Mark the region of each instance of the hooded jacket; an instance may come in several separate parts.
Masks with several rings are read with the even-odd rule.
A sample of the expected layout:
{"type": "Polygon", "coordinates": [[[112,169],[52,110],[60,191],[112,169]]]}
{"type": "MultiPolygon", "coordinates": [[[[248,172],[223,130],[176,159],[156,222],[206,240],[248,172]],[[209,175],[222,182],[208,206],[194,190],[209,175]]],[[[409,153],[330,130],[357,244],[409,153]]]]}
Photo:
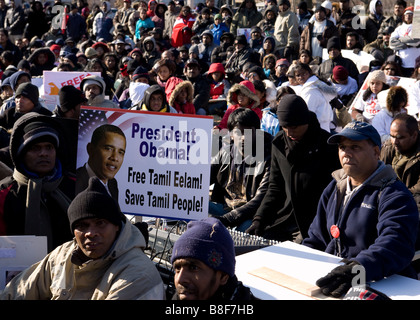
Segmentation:
{"type": "Polygon", "coordinates": [[[251,99],[251,104],[246,107],[253,110],[257,114],[260,119],[262,118],[262,111],[259,107],[260,101],[259,97],[255,94],[255,89],[250,81],[245,80],[238,84],[234,84],[231,88],[228,93],[227,100],[228,104],[230,104],[218,126],[220,130],[221,129],[226,129],[229,116],[233,111],[241,107],[238,103],[237,96],[237,91],[239,91],[246,96],[251,99]]]}
{"type": "Polygon", "coordinates": [[[118,108],[118,104],[117,104],[111,100],[109,100],[105,99],[105,83],[102,77],[101,77],[93,75],[92,76],[88,76],[83,79],[80,84],[80,87],[83,92],[85,92],[84,85],[85,85],[87,81],[94,81],[101,89],[101,93],[92,99],[88,99],[87,105],[91,106],[107,108],[118,108]]]}
{"type": "Polygon", "coordinates": [[[18,235],[33,234],[39,236],[47,236],[48,252],[72,238],[67,213],[67,209],[75,193],[75,177],[64,171],[64,160],[68,155],[66,141],[59,127],[59,123],[51,117],[31,112],[19,118],[14,125],[9,146],[9,151],[14,170],[12,175],[3,179],[0,183],[0,235],[18,235]],[[41,122],[47,123],[59,133],[59,143],[56,149],[57,156],[55,166],[51,175],[41,178],[34,173],[29,172],[25,166],[21,155],[18,155],[18,151],[22,144],[24,133],[24,128],[28,123],[41,122]]]}
{"type": "Polygon", "coordinates": [[[142,55],[147,64],[147,70],[151,70],[155,63],[156,62],[161,58],[161,53],[157,50],[156,41],[153,36],[149,36],[143,39],[145,40],[141,43],[142,51],[142,55]],[[154,47],[150,50],[146,50],[145,42],[152,42],[154,47]]]}
{"type": "Polygon", "coordinates": [[[263,32],[263,34],[266,32],[274,31],[275,22],[278,14],[278,10],[277,6],[271,4],[269,5],[268,5],[264,12],[263,17],[263,18],[256,26],[260,28],[263,32]],[[274,13],[274,18],[270,20],[267,17],[267,13],[270,12],[270,11],[274,13]]]}
{"type": "Polygon", "coordinates": [[[377,14],[376,9],[376,5],[378,1],[379,0],[371,0],[369,4],[369,14],[368,18],[366,22],[366,27],[364,36],[365,42],[366,44],[371,42],[377,39],[378,33],[382,23],[385,19],[385,17],[383,14],[379,15],[377,14]]]}
{"type": "Polygon", "coordinates": [[[143,252],[146,245],[143,235],[133,224],[126,220],[117,238],[108,253],[101,258],[83,262],[78,257],[81,251],[75,240],[67,242],[57,248],[42,260],[27,269],[14,279],[0,295],[0,299],[54,300],[164,300],[164,290],[161,278],[153,263],[143,252]]]}
{"type": "Polygon", "coordinates": [[[43,75],[43,71],[47,71],[52,70],[55,66],[55,61],[56,59],[54,54],[49,48],[43,47],[44,48],[39,48],[37,49],[29,56],[28,61],[29,61],[31,66],[30,71],[32,77],[37,76],[41,76],[43,75]],[[47,56],[47,60],[45,64],[41,65],[38,64],[37,59],[40,54],[44,54],[47,56]]]}
{"type": "Polygon", "coordinates": [[[22,1],[20,0],[15,0],[14,3],[15,3],[15,7],[14,9],[11,7],[7,10],[5,19],[4,28],[8,29],[10,35],[21,35],[23,34],[26,22],[26,18],[24,10],[21,5],[22,1]]]}
{"type": "Polygon", "coordinates": [[[299,23],[296,14],[289,9],[284,12],[279,12],[275,24],[274,31],[274,35],[276,39],[278,44],[278,48],[284,48],[289,47],[294,48],[297,50],[299,46],[300,37],[299,28],[299,23]]]}
{"type": "Polygon", "coordinates": [[[144,96],[143,99],[136,110],[153,111],[153,110],[150,109],[150,99],[152,95],[153,94],[157,93],[161,93],[163,97],[163,105],[160,111],[154,111],[155,112],[164,112],[177,113],[177,111],[173,108],[169,106],[166,100],[166,96],[164,91],[163,90],[159,85],[156,84],[151,86],[144,92],[144,96]]]}
{"type": "Polygon", "coordinates": [[[193,85],[190,81],[186,81],[175,77],[170,77],[166,83],[165,92],[168,102],[171,107],[175,108],[178,113],[189,114],[195,114],[195,108],[193,103],[194,93],[193,85]],[[180,103],[176,101],[176,98],[184,88],[187,90],[187,96],[186,100],[184,104],[180,104],[180,103]]]}
{"type": "Polygon", "coordinates": [[[332,254],[336,254],[336,242],[329,232],[330,228],[334,223],[340,230],[341,257],[356,261],[364,267],[366,272],[366,281],[380,280],[385,277],[398,273],[417,278],[415,272],[411,269],[410,264],[415,252],[415,245],[418,229],[419,214],[411,193],[397,177],[391,166],[385,165],[379,160],[377,170],[358,188],[353,192],[345,207],[340,211],[341,204],[347,188],[347,176],[342,168],[333,173],[333,179],[321,195],[317,213],[308,233],[308,237],[302,244],[332,254]]]}
{"type": "Polygon", "coordinates": [[[131,102],[131,108],[129,109],[136,109],[143,99],[145,92],[150,86],[150,85],[140,82],[131,82],[129,88],[129,95],[131,102]]]}
{"type": "Polygon", "coordinates": [[[332,86],[326,83],[319,79],[315,76],[311,76],[302,86],[301,90],[299,94],[305,101],[308,105],[308,109],[316,114],[321,127],[323,129],[329,133],[331,129],[330,126],[333,119],[333,115],[332,108],[329,103],[331,100],[337,96],[336,89],[332,86]]]}

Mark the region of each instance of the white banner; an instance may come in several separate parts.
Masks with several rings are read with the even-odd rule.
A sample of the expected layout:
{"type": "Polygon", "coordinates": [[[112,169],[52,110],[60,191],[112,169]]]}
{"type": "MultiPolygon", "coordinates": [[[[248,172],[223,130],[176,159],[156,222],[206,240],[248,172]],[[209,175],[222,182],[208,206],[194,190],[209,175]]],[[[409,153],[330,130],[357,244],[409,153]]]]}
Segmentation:
{"type": "Polygon", "coordinates": [[[126,110],[89,107],[82,107],[80,118],[77,159],[77,169],[87,163],[88,157],[86,146],[90,141],[93,131],[98,127],[106,123],[115,125],[124,132],[126,139],[126,151],[122,165],[115,177],[118,183],[120,208],[125,214],[169,218],[184,220],[198,220],[208,216],[209,189],[213,118],[208,116],[199,116],[126,110]]]}

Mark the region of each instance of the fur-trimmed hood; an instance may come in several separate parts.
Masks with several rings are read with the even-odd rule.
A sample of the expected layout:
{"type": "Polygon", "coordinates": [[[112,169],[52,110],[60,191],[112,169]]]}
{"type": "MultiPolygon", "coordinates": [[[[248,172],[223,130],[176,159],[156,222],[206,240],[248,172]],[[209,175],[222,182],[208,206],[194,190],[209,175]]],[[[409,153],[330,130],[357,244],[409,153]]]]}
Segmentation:
{"type": "Polygon", "coordinates": [[[184,88],[187,89],[187,102],[192,103],[193,103],[194,94],[194,90],[193,86],[191,82],[187,80],[183,80],[179,78],[175,77],[170,77],[172,78],[169,78],[166,84],[165,91],[167,98],[167,100],[170,106],[173,106],[176,98],[179,94],[184,88]]]}
{"type": "Polygon", "coordinates": [[[228,93],[227,100],[230,104],[234,105],[238,104],[237,96],[237,92],[239,91],[241,92],[255,102],[253,106],[259,106],[260,102],[260,100],[258,96],[247,87],[245,85],[239,84],[234,84],[231,88],[228,93]]]}

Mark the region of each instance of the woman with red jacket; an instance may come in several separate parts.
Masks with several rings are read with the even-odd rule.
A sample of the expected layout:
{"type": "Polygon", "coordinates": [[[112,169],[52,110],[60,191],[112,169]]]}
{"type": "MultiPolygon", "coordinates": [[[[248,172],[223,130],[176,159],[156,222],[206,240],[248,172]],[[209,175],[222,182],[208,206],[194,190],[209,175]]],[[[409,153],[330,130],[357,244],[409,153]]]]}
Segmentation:
{"type": "Polygon", "coordinates": [[[171,39],[171,45],[176,48],[187,44],[191,44],[191,38],[193,34],[192,29],[193,25],[195,21],[195,16],[191,12],[191,8],[188,6],[183,6],[178,17],[175,22],[173,27],[171,39]]]}
{"type": "Polygon", "coordinates": [[[187,114],[195,114],[195,108],[193,103],[194,93],[193,85],[190,81],[186,81],[176,77],[170,77],[166,83],[165,92],[169,105],[175,109],[178,113],[187,114]]]}

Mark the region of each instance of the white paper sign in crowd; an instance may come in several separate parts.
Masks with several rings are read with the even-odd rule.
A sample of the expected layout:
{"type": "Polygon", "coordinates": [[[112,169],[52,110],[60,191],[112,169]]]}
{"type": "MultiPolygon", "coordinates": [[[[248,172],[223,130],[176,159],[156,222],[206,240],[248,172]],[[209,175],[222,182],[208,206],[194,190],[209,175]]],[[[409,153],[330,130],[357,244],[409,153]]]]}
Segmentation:
{"type": "Polygon", "coordinates": [[[90,141],[93,131],[98,127],[106,123],[116,125],[124,132],[126,139],[126,150],[123,163],[115,177],[118,183],[119,197],[119,203],[122,211],[126,214],[169,218],[185,220],[198,220],[208,216],[209,189],[213,118],[208,116],[199,116],[126,110],[89,107],[82,107],[79,128],[77,163],[78,168],[84,165],[88,159],[86,147],[90,141]]]}

